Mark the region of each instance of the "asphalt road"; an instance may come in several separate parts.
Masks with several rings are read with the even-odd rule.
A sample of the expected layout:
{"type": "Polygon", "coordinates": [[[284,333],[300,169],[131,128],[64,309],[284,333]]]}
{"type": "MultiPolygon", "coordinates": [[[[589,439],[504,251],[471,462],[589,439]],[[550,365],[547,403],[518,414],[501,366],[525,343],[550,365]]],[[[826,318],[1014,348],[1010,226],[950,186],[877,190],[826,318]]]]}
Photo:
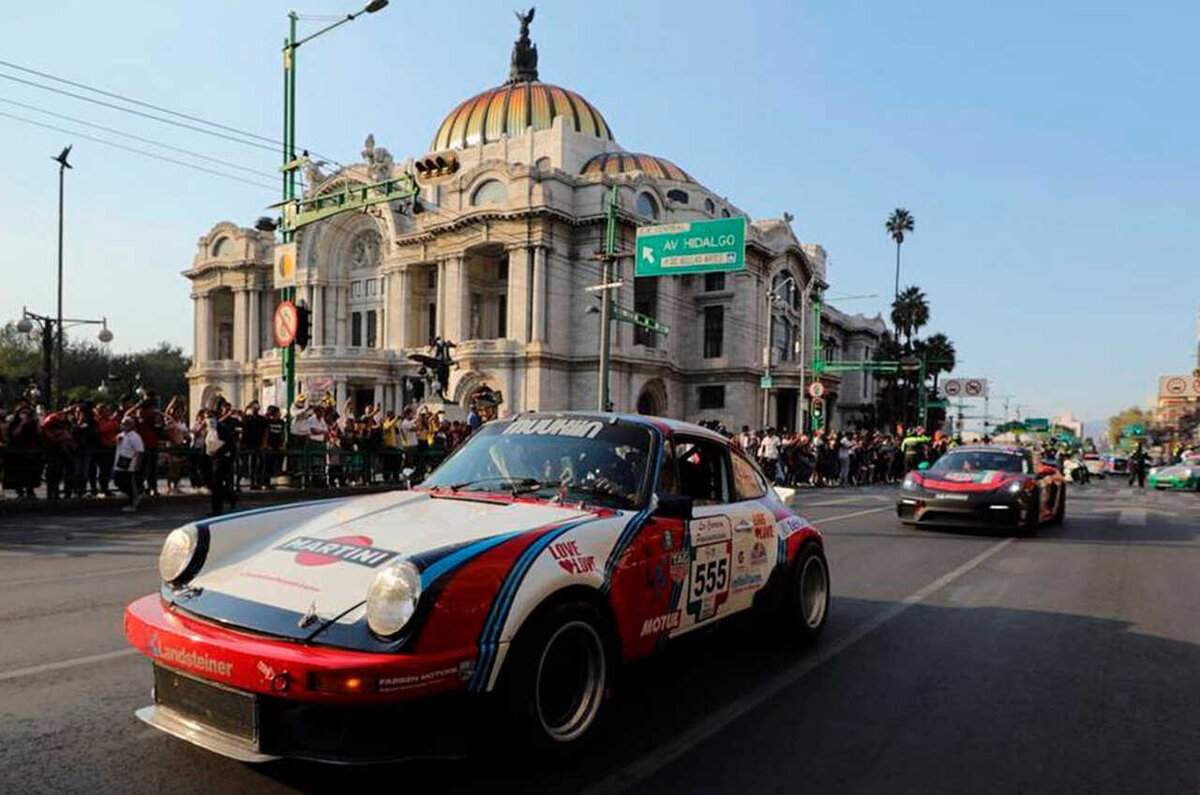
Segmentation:
{"type": "Polygon", "coordinates": [[[821,793],[1200,792],[1200,495],[1141,493],[1113,483],[1071,489],[1066,523],[1026,540],[985,533],[916,531],[896,524],[889,489],[803,492],[799,507],[826,532],[835,594],[829,625],[817,646],[803,651],[777,643],[759,626],[746,622],[681,641],[666,654],[631,669],[600,736],[584,758],[571,765],[480,757],[360,769],[289,763],[250,767],[200,751],[140,724],[131,712],[149,701],[150,665],[126,649],[120,627],[123,604],[156,588],[155,560],[164,532],[191,517],[179,512],[129,517],[27,515],[0,519],[0,792],[313,792],[382,785],[393,791],[481,792],[808,792],[821,793]]]}

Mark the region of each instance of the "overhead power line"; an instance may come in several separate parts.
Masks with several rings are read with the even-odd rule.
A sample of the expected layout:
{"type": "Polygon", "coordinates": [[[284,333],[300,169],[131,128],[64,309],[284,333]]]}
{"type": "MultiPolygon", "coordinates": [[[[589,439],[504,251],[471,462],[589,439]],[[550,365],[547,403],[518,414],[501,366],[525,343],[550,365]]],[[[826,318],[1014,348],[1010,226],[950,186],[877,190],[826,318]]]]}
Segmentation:
{"type": "Polygon", "coordinates": [[[55,125],[0,111],[0,117],[5,117],[28,124],[56,131],[111,147],[158,160],[163,161],[267,190],[273,191],[278,189],[278,185],[269,185],[173,158],[99,138],[55,125]]]}
{"type": "MultiPolygon", "coordinates": [[[[223,138],[277,153],[281,151],[284,143],[280,140],[220,123],[113,92],[1,59],[0,65],[11,69],[84,90],[129,104],[163,113],[213,128],[209,130],[173,121],[76,94],[13,76],[0,74],[4,78],[38,88],[107,107],[223,138]],[[244,140],[217,133],[217,129],[253,140],[244,140]]],[[[313,156],[339,166],[343,165],[331,157],[307,148],[313,156]]],[[[305,148],[297,145],[297,149],[305,148]]]]}
{"type": "Polygon", "coordinates": [[[0,102],[36,112],[88,127],[156,146],[254,175],[274,179],[279,176],[270,172],[261,171],[190,150],[102,125],[97,124],[72,116],[55,112],[36,106],[16,101],[8,98],[0,97],[0,102]]]}

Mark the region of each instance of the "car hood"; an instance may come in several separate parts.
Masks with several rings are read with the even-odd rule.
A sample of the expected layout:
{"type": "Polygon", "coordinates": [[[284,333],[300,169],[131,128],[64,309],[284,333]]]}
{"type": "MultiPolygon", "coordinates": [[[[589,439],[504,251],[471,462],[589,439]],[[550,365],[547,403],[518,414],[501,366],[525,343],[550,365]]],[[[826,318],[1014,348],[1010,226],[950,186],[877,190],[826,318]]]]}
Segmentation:
{"type": "Polygon", "coordinates": [[[1179,478],[1186,479],[1190,477],[1192,468],[1200,468],[1200,466],[1176,465],[1164,467],[1157,469],[1155,475],[1159,478],[1179,478]]]}
{"type": "Polygon", "coordinates": [[[358,622],[369,585],[379,570],[397,559],[410,558],[422,571],[422,582],[444,569],[435,564],[453,554],[460,561],[516,534],[590,515],[589,511],[539,502],[436,497],[426,492],[409,491],[332,502],[319,507],[255,513],[210,527],[213,554],[179,602],[187,611],[228,624],[294,638],[309,638],[333,621],[358,622]],[[306,623],[297,619],[313,613],[306,623]]]}

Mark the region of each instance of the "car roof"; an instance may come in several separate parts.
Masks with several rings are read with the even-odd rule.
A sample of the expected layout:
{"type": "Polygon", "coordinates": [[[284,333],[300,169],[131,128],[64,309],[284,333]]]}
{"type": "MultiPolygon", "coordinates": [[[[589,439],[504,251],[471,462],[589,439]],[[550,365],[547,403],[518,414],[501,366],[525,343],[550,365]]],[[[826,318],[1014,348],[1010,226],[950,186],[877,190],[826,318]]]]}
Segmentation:
{"type": "Polygon", "coordinates": [[[1024,448],[1019,446],[1013,445],[973,444],[958,446],[947,452],[957,452],[961,451],[978,452],[995,452],[1019,455],[1029,452],[1024,448]]]}

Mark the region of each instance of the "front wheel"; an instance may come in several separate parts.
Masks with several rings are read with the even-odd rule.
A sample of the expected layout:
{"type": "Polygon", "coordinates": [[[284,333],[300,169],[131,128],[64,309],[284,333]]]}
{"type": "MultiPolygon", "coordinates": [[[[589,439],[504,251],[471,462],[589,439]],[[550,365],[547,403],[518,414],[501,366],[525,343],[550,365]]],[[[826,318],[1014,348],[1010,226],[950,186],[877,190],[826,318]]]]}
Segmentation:
{"type": "Polygon", "coordinates": [[[801,549],[789,572],[787,597],[784,603],[784,620],[790,634],[803,642],[813,642],[819,636],[827,621],[830,598],[830,580],[828,564],[821,547],[814,543],[809,543],[801,549]]]}
{"type": "Polygon", "coordinates": [[[525,744],[536,749],[553,753],[568,752],[577,747],[589,736],[600,718],[613,674],[607,623],[599,611],[588,602],[571,602],[552,606],[534,618],[516,639],[506,670],[505,699],[510,717],[525,744]]]}

